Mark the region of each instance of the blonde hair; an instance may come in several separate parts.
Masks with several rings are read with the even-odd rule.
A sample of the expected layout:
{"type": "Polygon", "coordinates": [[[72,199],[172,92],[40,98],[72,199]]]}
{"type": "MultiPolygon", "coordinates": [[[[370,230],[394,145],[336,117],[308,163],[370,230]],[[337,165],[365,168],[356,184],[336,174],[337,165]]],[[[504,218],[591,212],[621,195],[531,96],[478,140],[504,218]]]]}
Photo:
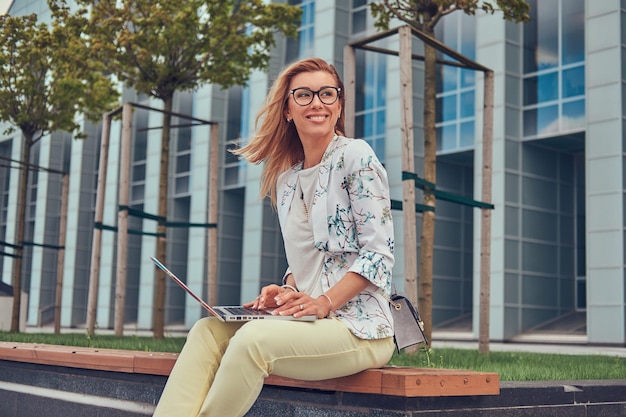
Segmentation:
{"type": "Polygon", "coordinates": [[[310,58],[298,61],[285,68],[279,75],[270,89],[264,106],[260,110],[256,117],[256,133],[248,144],[239,149],[233,151],[233,153],[240,155],[250,162],[255,163],[264,163],[261,179],[261,197],[270,196],[273,206],[276,206],[276,182],[279,175],[297,163],[304,160],[304,151],[294,124],[287,121],[285,115],[288,103],[290,82],[295,76],[301,73],[323,71],[332,75],[341,91],[339,97],[341,112],[335,127],[335,134],[344,135],[344,111],[345,105],[344,86],[334,66],[318,58],[310,58]]]}

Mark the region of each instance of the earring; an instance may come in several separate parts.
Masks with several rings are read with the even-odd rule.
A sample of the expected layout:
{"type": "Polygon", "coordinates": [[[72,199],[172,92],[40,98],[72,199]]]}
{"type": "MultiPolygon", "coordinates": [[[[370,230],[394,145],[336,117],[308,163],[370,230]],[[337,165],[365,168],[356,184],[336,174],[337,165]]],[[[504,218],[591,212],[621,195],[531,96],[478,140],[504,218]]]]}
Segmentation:
{"type": "Polygon", "coordinates": [[[286,118],[287,123],[291,123],[292,119],[287,118],[287,120],[286,118]]]}

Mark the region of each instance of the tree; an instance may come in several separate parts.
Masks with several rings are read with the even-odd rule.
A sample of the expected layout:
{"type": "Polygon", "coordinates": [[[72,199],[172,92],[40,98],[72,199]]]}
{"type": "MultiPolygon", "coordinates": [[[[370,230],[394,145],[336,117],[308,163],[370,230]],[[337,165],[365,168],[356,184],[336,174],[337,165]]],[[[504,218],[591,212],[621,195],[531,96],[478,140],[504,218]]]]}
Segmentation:
{"type": "MultiPolygon", "coordinates": [[[[528,20],[530,7],[525,0],[496,0],[492,1],[472,0],[384,0],[370,4],[372,14],[376,21],[376,28],[387,30],[392,19],[397,19],[435,39],[435,26],[443,17],[456,11],[461,11],[469,15],[474,15],[478,9],[490,14],[501,11],[505,20],[520,22],[528,20]]],[[[422,226],[420,240],[420,259],[417,294],[419,311],[425,323],[425,330],[428,340],[432,340],[432,278],[435,220],[435,196],[432,190],[426,187],[423,194],[423,204],[434,209],[422,212],[422,226]]],[[[436,184],[436,114],[435,110],[436,100],[436,49],[424,43],[424,111],[423,115],[424,135],[424,178],[428,183],[436,184]]],[[[416,295],[408,294],[414,300],[416,295]]]]}
{"type": "MultiPolygon", "coordinates": [[[[275,32],[281,32],[289,36],[295,36],[301,9],[292,6],[269,4],[262,0],[239,1],[235,0],[165,0],[157,2],[150,0],[104,0],[100,1],[78,0],[78,4],[84,7],[71,14],[63,1],[50,1],[57,14],[68,20],[90,23],[87,34],[93,45],[94,59],[107,63],[107,68],[129,87],[163,101],[158,217],[167,219],[169,152],[172,104],[175,91],[193,90],[206,83],[217,84],[226,87],[245,84],[252,70],[265,68],[269,60],[269,51],[275,44],[275,32]]],[[[155,338],[162,338],[164,334],[165,274],[160,269],[157,273],[153,315],[153,330],[155,338]]],[[[166,260],[166,225],[161,221],[157,228],[157,245],[155,257],[166,260]]],[[[121,324],[116,323],[116,334],[121,334],[121,324]]]]}
{"type": "Polygon", "coordinates": [[[12,273],[13,301],[11,331],[19,331],[19,320],[22,268],[22,261],[26,208],[26,200],[31,147],[43,136],[54,131],[66,131],[76,133],[75,137],[83,137],[76,115],[83,114],[93,120],[98,120],[104,110],[114,105],[118,96],[111,83],[103,74],[99,65],[94,62],[84,62],[78,59],[86,50],[79,37],[73,37],[69,27],[55,24],[50,29],[47,24],[37,23],[37,16],[33,15],[20,17],[6,15],[0,16],[0,121],[8,122],[11,126],[6,133],[19,129],[23,138],[17,209],[14,260],[12,273]]]}

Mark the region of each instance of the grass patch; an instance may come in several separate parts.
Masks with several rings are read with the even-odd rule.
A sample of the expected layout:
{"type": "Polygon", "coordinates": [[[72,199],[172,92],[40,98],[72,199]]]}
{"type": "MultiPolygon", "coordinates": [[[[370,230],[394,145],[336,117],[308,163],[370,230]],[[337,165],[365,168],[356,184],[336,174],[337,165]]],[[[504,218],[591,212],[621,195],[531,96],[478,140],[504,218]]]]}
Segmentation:
{"type": "Polygon", "coordinates": [[[626,358],[608,356],[604,355],[567,355],[520,352],[497,352],[493,351],[485,355],[481,354],[476,350],[444,348],[434,348],[429,352],[421,350],[413,354],[395,354],[391,361],[393,365],[455,369],[464,369],[498,373],[501,381],[572,380],[626,379],[626,358]]]}
{"type": "Polygon", "coordinates": [[[185,337],[167,337],[163,339],[155,339],[151,337],[135,336],[129,336],[119,337],[111,335],[95,335],[90,337],[86,334],[77,333],[55,334],[17,333],[4,332],[0,331],[0,341],[8,341],[28,343],[34,343],[58,345],[84,347],[131,350],[155,352],[180,352],[185,341],[185,337]]]}
{"type": "MultiPolygon", "coordinates": [[[[626,379],[626,358],[614,357],[602,355],[567,355],[515,352],[491,352],[484,356],[476,350],[444,348],[434,348],[429,351],[423,349],[413,354],[395,354],[389,364],[401,366],[426,367],[481,371],[498,373],[501,381],[569,380],[626,379]]],[[[133,350],[157,352],[179,352],[185,342],[185,337],[167,337],[163,339],[155,339],[151,337],[131,336],[120,337],[103,335],[88,336],[81,333],[51,334],[11,333],[0,331],[0,341],[6,341],[87,347],[133,350]]]]}

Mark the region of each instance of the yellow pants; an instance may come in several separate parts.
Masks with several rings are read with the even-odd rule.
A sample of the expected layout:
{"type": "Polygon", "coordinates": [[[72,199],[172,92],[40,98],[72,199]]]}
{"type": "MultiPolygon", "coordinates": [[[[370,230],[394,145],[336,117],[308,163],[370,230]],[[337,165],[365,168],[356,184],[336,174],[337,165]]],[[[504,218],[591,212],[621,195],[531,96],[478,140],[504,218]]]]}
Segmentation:
{"type": "Polygon", "coordinates": [[[360,339],[353,335],[341,321],[335,318],[306,322],[267,320],[225,323],[213,318],[205,318],[198,321],[189,332],[186,342],[168,380],[155,412],[154,417],[216,417],[243,416],[253,405],[263,386],[264,378],[271,374],[305,380],[319,380],[349,375],[365,369],[384,366],[390,359],[394,350],[393,338],[374,340],[360,339]]]}

